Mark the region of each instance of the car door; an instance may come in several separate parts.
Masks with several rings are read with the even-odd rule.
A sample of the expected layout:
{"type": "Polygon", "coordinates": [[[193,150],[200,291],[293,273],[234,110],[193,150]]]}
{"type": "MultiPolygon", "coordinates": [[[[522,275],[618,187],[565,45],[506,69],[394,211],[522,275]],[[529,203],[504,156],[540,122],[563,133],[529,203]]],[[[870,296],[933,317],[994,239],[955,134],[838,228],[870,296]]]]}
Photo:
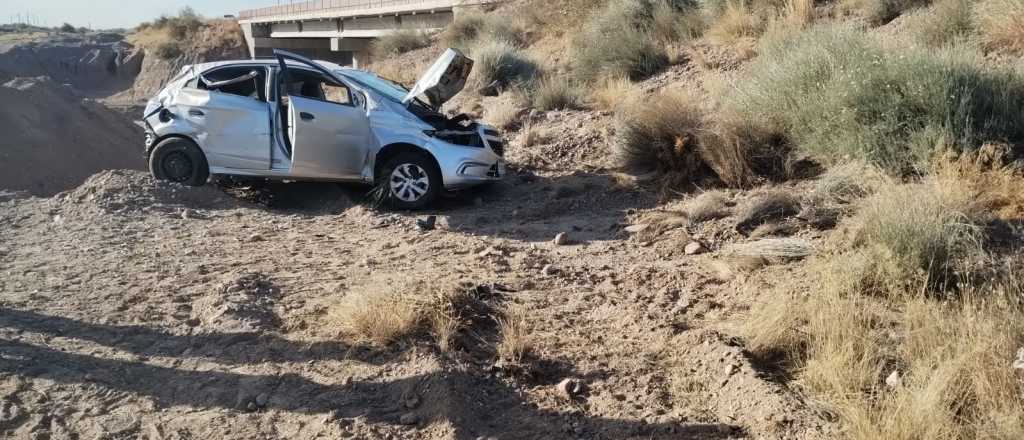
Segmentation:
{"type": "Polygon", "coordinates": [[[201,73],[179,92],[179,103],[186,107],[182,113],[200,131],[196,136],[205,152],[209,163],[212,168],[266,170],[270,168],[271,139],[270,135],[271,110],[266,98],[266,86],[267,70],[265,66],[226,66],[201,73]]]}
{"type": "Polygon", "coordinates": [[[350,86],[335,75],[314,62],[298,55],[282,51],[274,51],[278,58],[281,79],[278,83],[278,89],[283,101],[287,101],[288,140],[291,148],[292,162],[291,174],[297,177],[354,180],[361,180],[373,140],[369,119],[357,95],[350,86]]]}

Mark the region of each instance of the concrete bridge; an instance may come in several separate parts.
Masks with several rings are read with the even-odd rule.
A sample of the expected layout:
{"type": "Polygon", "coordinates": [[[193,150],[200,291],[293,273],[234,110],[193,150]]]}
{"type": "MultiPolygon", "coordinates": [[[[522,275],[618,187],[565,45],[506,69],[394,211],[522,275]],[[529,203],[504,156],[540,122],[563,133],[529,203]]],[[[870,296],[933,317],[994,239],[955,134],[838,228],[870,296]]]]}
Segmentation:
{"type": "Polygon", "coordinates": [[[432,31],[441,30],[451,23],[459,11],[502,0],[316,0],[242,11],[239,15],[239,21],[246,39],[251,57],[269,56],[274,48],[288,49],[312,57],[333,61],[343,65],[359,66],[368,62],[370,57],[370,45],[374,39],[398,30],[432,31]]]}

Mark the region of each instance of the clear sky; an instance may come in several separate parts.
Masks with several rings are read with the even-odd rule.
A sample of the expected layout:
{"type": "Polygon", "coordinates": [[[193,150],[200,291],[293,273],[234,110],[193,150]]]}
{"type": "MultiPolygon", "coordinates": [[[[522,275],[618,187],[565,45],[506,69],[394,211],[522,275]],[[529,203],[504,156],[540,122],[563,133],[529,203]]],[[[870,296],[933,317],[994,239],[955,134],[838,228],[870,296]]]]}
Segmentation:
{"type": "Polygon", "coordinates": [[[150,20],[162,14],[172,15],[185,6],[192,6],[197,12],[209,17],[218,17],[228,14],[237,14],[240,10],[289,2],[289,0],[108,0],[0,0],[0,23],[18,22],[20,13],[22,23],[26,21],[26,17],[31,16],[33,24],[48,26],[58,26],[65,22],[70,23],[77,27],[88,26],[103,28],[133,27],[141,22],[150,20]]]}

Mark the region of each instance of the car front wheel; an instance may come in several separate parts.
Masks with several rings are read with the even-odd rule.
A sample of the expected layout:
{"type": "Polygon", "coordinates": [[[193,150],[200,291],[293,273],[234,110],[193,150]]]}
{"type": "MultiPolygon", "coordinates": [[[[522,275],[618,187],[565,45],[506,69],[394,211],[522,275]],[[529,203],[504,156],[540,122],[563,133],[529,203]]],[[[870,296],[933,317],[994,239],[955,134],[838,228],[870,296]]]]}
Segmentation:
{"type": "Polygon", "coordinates": [[[410,153],[403,153],[388,161],[380,177],[385,180],[380,183],[386,191],[386,197],[388,204],[395,208],[409,210],[421,209],[436,200],[441,191],[442,183],[442,178],[438,167],[432,159],[422,154],[410,153]]]}
{"type": "Polygon", "coordinates": [[[209,178],[209,166],[202,151],[191,141],[180,138],[170,138],[161,142],[153,150],[150,157],[149,166],[151,172],[155,179],[175,182],[190,186],[203,186],[209,178]]]}

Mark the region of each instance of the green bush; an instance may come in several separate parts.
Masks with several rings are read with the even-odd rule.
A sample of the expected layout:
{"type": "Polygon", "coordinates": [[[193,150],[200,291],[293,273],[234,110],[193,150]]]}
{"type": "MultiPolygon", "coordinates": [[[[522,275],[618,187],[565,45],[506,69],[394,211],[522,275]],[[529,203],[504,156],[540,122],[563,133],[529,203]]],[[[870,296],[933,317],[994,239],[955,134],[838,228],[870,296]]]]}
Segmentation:
{"type": "Polygon", "coordinates": [[[503,41],[494,40],[479,44],[472,52],[475,62],[474,72],[477,80],[484,89],[490,90],[495,93],[499,90],[512,85],[526,84],[532,82],[537,74],[539,69],[536,63],[528,58],[517,48],[511,44],[503,41]]]}
{"type": "Polygon", "coordinates": [[[1024,105],[1024,79],[1014,71],[984,67],[984,63],[967,50],[951,49],[937,52],[907,51],[898,54],[885,52],[863,32],[842,28],[814,28],[793,38],[764,45],[761,55],[735,90],[724,98],[724,107],[770,131],[782,133],[793,146],[824,161],[837,161],[847,158],[861,159],[895,173],[924,172],[935,149],[945,147],[961,151],[975,149],[987,141],[1002,141],[1014,144],[1024,143],[1024,118],[1020,118],[1020,110],[1024,105]]]}
{"type": "Polygon", "coordinates": [[[385,35],[375,40],[372,47],[374,54],[379,56],[390,55],[397,55],[430,45],[430,39],[428,35],[422,32],[410,30],[400,30],[395,32],[385,35]]]}
{"type": "Polygon", "coordinates": [[[926,17],[920,28],[920,38],[925,44],[938,47],[962,40],[973,34],[975,30],[973,4],[974,0],[941,0],[935,5],[933,13],[926,17]]]}

